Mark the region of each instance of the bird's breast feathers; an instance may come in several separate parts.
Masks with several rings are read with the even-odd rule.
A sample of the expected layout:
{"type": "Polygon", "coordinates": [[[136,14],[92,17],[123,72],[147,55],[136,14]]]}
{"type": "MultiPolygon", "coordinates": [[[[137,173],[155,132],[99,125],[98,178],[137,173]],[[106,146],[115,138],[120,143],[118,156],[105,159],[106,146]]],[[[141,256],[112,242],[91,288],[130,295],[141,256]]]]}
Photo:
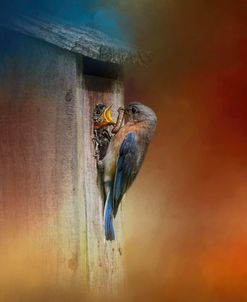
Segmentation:
{"type": "Polygon", "coordinates": [[[138,162],[141,161],[142,156],[145,152],[145,150],[144,150],[147,145],[147,138],[145,135],[146,132],[148,132],[149,126],[145,121],[144,122],[134,123],[128,123],[117,132],[110,142],[106,155],[104,159],[105,175],[105,181],[112,178],[114,176],[116,168],[116,164],[118,159],[119,151],[123,141],[129,133],[135,133],[135,134],[137,145],[139,145],[142,152],[138,154],[140,158],[138,158],[138,162]],[[142,146],[143,148],[140,147],[142,146]]]}
{"type": "Polygon", "coordinates": [[[141,122],[135,123],[129,123],[125,124],[125,126],[120,129],[118,133],[114,136],[112,140],[113,148],[119,150],[121,144],[125,138],[128,134],[129,133],[135,133],[137,141],[142,140],[140,139],[145,139],[145,135],[148,131],[149,130],[149,126],[147,122],[145,121],[141,122]]]}

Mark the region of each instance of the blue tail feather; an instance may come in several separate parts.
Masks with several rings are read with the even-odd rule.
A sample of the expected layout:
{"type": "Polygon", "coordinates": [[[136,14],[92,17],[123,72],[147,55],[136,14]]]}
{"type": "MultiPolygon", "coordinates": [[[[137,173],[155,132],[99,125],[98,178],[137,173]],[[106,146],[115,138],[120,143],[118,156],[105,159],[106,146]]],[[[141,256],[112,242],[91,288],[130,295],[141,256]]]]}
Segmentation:
{"type": "Polygon", "coordinates": [[[113,210],[112,203],[112,194],[111,191],[107,199],[105,206],[106,207],[104,213],[104,218],[105,232],[105,236],[106,240],[111,240],[109,241],[115,240],[114,227],[113,229],[112,214],[113,210]]]}

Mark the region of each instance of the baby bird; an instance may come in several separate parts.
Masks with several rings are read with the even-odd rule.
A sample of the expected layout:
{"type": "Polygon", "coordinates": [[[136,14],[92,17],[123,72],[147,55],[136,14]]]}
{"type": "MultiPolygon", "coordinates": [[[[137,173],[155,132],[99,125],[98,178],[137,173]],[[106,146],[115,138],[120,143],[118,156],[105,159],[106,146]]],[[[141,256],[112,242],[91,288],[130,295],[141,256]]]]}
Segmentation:
{"type": "Polygon", "coordinates": [[[116,134],[111,140],[105,156],[103,160],[104,172],[103,180],[106,197],[104,212],[105,239],[110,241],[115,239],[113,224],[112,220],[116,215],[123,196],[133,182],[138,173],[145,156],[148,146],[156,128],[157,118],[155,113],[148,107],[140,103],[130,103],[125,111],[125,115],[127,118],[127,122],[116,134]]]}

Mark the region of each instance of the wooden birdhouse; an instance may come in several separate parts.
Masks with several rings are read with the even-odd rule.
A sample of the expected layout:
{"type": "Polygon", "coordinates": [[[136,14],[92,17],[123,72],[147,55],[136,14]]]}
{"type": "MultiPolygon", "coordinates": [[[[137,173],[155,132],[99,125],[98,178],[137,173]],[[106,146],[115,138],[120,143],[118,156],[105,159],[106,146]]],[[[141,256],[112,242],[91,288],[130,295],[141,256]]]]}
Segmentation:
{"type": "Polygon", "coordinates": [[[143,63],[144,58],[141,53],[117,40],[112,39],[103,33],[87,27],[76,28],[52,22],[21,16],[1,25],[0,33],[0,163],[0,249],[7,252],[4,261],[7,266],[13,252],[23,271],[34,272],[55,285],[67,286],[88,284],[96,291],[111,290],[122,279],[122,237],[123,213],[121,208],[115,222],[116,240],[112,242],[105,242],[103,227],[103,204],[97,183],[97,172],[92,139],[93,135],[92,118],[93,109],[97,103],[113,104],[112,111],[117,112],[118,107],[124,103],[123,64],[143,63]]]}

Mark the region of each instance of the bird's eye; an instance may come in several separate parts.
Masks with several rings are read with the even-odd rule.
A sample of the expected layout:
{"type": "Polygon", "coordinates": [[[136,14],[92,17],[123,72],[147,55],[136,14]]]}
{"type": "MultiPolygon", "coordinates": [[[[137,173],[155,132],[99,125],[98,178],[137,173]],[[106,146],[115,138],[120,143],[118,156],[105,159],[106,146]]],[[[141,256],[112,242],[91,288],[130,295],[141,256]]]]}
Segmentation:
{"type": "Polygon", "coordinates": [[[96,114],[100,114],[101,113],[100,110],[96,110],[96,114]]]}
{"type": "Polygon", "coordinates": [[[138,112],[137,108],[133,107],[132,106],[131,110],[133,114],[136,114],[138,112]]]}
{"type": "Polygon", "coordinates": [[[103,104],[98,104],[98,106],[99,110],[103,110],[106,106],[103,104]]]}

